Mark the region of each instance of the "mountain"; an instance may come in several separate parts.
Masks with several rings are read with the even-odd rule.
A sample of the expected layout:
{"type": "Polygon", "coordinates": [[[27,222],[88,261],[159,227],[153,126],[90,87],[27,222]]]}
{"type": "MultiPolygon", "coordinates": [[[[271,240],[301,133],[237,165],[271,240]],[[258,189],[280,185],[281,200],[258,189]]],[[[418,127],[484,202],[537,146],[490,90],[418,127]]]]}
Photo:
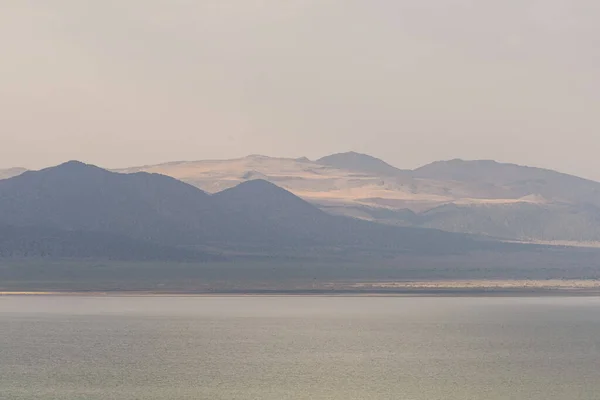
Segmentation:
{"type": "Polygon", "coordinates": [[[457,201],[428,210],[420,216],[419,225],[452,231],[491,235],[498,237],[526,240],[590,242],[600,241],[600,183],[551,170],[497,162],[489,160],[468,161],[456,159],[454,160],[436,162],[417,169],[412,173],[417,178],[451,182],[464,182],[496,188],[504,192],[502,199],[491,199],[480,204],[457,201]]]}
{"type": "Polygon", "coordinates": [[[600,183],[549,170],[483,160],[477,161],[452,160],[436,162],[411,171],[401,170],[373,157],[350,152],[333,155],[316,160],[252,156],[230,160],[215,160],[171,163],[126,169],[119,172],[147,171],[172,176],[211,193],[218,192],[250,180],[263,179],[287,190],[329,213],[400,226],[426,227],[458,232],[480,234],[515,240],[538,241],[556,240],[565,241],[600,241],[595,223],[600,215],[600,183]]]}
{"type": "Polygon", "coordinates": [[[213,208],[209,195],[194,187],[166,176],[145,173],[127,174],[118,174],[93,166],[74,161],[39,171],[29,171],[10,179],[0,181],[0,222],[16,226],[36,226],[67,230],[103,232],[126,236],[141,240],[174,245],[194,245],[206,238],[207,231],[213,228],[219,215],[213,208]]]}
{"type": "Polygon", "coordinates": [[[340,169],[370,174],[378,176],[396,176],[403,175],[405,171],[403,171],[377,158],[368,155],[355,152],[347,152],[343,153],[339,153],[323,157],[315,162],[319,164],[334,167],[340,169]]]}
{"type": "Polygon", "coordinates": [[[490,243],[477,241],[465,235],[451,235],[442,231],[430,229],[406,228],[379,224],[367,221],[329,214],[283,189],[264,180],[253,180],[213,195],[216,200],[237,216],[238,220],[243,221],[243,225],[253,227],[253,235],[266,235],[274,243],[289,243],[314,246],[335,246],[348,247],[354,250],[364,250],[368,249],[393,252],[431,254],[461,252],[469,250],[488,248],[490,243]]]}
{"type": "Polygon", "coordinates": [[[0,181],[0,224],[21,229],[29,229],[31,240],[23,234],[23,244],[14,244],[26,248],[40,239],[39,233],[49,228],[53,233],[43,241],[51,248],[60,242],[70,249],[56,253],[88,254],[97,251],[89,247],[88,236],[92,241],[94,235],[103,234],[97,241],[109,243],[117,252],[115,237],[123,237],[143,243],[131,243],[132,248],[142,248],[148,243],[191,250],[211,248],[219,251],[247,252],[252,249],[269,253],[290,247],[298,251],[338,251],[405,252],[435,254],[442,252],[461,252],[489,246],[464,235],[425,229],[395,227],[331,215],[285,190],[264,180],[252,180],[211,196],[199,189],[170,177],[142,172],[127,174],[110,172],[94,166],[74,161],[39,171],[30,171],[13,178],[0,181]],[[80,251],[73,248],[77,245],[85,247],[80,251]],[[81,242],[73,242],[80,234],[81,242]]]}
{"type": "Polygon", "coordinates": [[[249,180],[264,179],[286,188],[289,181],[302,182],[307,180],[312,188],[316,179],[323,179],[324,189],[329,190],[334,180],[344,177],[348,172],[317,164],[307,159],[296,159],[271,157],[256,155],[246,157],[228,160],[213,160],[172,162],[163,164],[122,169],[115,172],[127,173],[144,172],[164,174],[186,182],[210,193],[215,193],[249,180]]]}
{"type": "Polygon", "coordinates": [[[15,167],[15,168],[4,169],[0,169],[0,180],[5,179],[11,178],[15,176],[17,176],[25,172],[27,170],[24,168],[15,167]]]}
{"type": "Polygon", "coordinates": [[[260,179],[244,182],[232,188],[214,194],[213,198],[219,206],[225,208],[241,226],[248,228],[235,235],[230,234],[230,240],[241,242],[258,241],[277,246],[291,246],[295,247],[327,245],[331,245],[331,238],[320,237],[320,232],[330,216],[313,205],[285,190],[265,180],[260,179]]]}
{"type": "Polygon", "coordinates": [[[489,160],[470,161],[456,160],[435,162],[412,171],[414,177],[450,182],[465,182],[492,185],[503,188],[513,198],[521,198],[527,196],[534,195],[555,201],[561,201],[577,203],[588,203],[600,206],[600,183],[570,175],[550,170],[498,162],[489,160]]]}
{"type": "Polygon", "coordinates": [[[424,180],[418,181],[406,176],[384,177],[367,173],[356,172],[320,164],[305,158],[297,159],[272,157],[252,155],[247,157],[228,160],[214,160],[183,162],[175,162],[150,166],[136,167],[119,170],[116,172],[133,173],[142,171],[167,175],[191,184],[210,193],[215,193],[249,180],[264,179],[324,208],[341,206],[341,215],[347,215],[346,210],[356,207],[369,206],[380,208],[379,200],[390,200],[409,208],[413,206],[418,208],[424,205],[429,208],[441,204],[448,199],[446,191],[424,180]],[[425,197],[420,197],[420,193],[426,193],[425,197]]]}
{"type": "Polygon", "coordinates": [[[319,227],[322,218],[328,218],[328,215],[313,205],[285,190],[263,179],[244,182],[232,188],[214,194],[213,198],[219,205],[230,212],[255,224],[281,227],[287,229],[300,230],[304,231],[313,227],[319,227]]]}

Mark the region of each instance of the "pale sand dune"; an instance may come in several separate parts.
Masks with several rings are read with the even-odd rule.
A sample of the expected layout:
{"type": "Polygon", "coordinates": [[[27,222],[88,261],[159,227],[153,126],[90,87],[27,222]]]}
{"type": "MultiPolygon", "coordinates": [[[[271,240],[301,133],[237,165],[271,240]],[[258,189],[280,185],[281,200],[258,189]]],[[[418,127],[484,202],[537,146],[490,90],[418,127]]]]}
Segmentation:
{"type": "Polygon", "coordinates": [[[306,159],[278,158],[254,155],[242,158],[229,160],[213,160],[186,162],[174,162],[165,164],[124,169],[118,172],[134,172],[143,171],[163,174],[185,181],[210,193],[217,192],[234,186],[249,179],[266,179],[317,205],[327,206],[331,204],[354,206],[358,205],[386,209],[409,209],[419,212],[444,204],[510,204],[522,202],[539,204],[545,200],[535,197],[493,197],[491,194],[497,195],[497,188],[486,197],[486,188],[482,188],[462,182],[439,182],[428,179],[414,179],[406,176],[384,177],[350,171],[322,165],[306,159]]]}

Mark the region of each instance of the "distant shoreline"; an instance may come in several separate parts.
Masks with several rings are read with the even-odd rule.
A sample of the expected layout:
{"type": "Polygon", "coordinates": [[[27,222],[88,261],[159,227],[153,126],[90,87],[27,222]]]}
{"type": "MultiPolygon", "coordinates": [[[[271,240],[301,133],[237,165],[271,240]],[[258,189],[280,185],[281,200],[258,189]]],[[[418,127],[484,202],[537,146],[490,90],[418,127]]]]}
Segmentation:
{"type": "Polygon", "coordinates": [[[44,296],[59,297],[196,297],[600,297],[600,290],[575,289],[571,290],[561,289],[525,289],[517,290],[495,289],[476,289],[434,290],[417,289],[415,290],[366,291],[349,291],[345,290],[335,291],[303,291],[297,290],[249,291],[216,291],[212,292],[176,291],[56,291],[49,292],[37,291],[0,291],[0,297],[40,297],[44,296]]]}
{"type": "Polygon", "coordinates": [[[168,288],[142,288],[138,289],[116,288],[95,288],[82,286],[69,289],[54,288],[47,290],[26,287],[0,288],[0,296],[18,295],[25,296],[196,296],[353,296],[446,296],[450,297],[467,296],[582,296],[600,296],[600,280],[592,279],[504,280],[475,279],[471,280],[381,281],[323,282],[310,287],[301,286],[276,286],[220,287],[216,286],[168,288]]]}

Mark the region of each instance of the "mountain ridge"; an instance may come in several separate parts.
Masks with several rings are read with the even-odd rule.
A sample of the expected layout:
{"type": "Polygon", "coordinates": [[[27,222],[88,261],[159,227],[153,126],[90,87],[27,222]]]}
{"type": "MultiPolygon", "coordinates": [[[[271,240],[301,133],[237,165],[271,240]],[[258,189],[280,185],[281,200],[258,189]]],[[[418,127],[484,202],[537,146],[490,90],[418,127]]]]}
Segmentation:
{"type": "Polygon", "coordinates": [[[159,241],[180,238],[188,235],[199,226],[188,218],[190,208],[199,214],[209,216],[208,204],[210,196],[194,187],[167,176],[142,172],[134,174],[117,174],[92,165],[74,161],[38,171],[29,171],[16,177],[0,181],[0,221],[12,225],[37,225],[53,227],[57,229],[91,231],[106,231],[133,237],[140,240],[159,241]],[[142,198],[138,193],[142,189],[149,195],[142,198]],[[140,225],[139,221],[146,221],[145,225],[140,225]],[[188,197],[193,194],[193,201],[188,197]],[[118,207],[121,212],[114,211],[118,207]]]}
{"type": "MultiPolygon", "coordinates": [[[[470,160],[456,159],[434,162],[412,170],[401,170],[375,157],[355,152],[333,154],[314,161],[304,158],[269,157],[262,155],[251,155],[230,160],[178,161],[151,166],[136,167],[115,171],[123,173],[153,173],[171,177],[213,195],[245,182],[261,179],[287,190],[330,214],[346,216],[399,226],[435,228],[449,231],[498,237],[499,232],[507,240],[600,242],[600,233],[592,221],[598,220],[600,212],[600,183],[595,181],[552,170],[490,160],[470,160]],[[576,227],[562,230],[561,225],[576,227]]],[[[73,173],[87,164],[77,162],[67,162],[61,166],[73,173]]],[[[184,226],[190,223],[182,215],[179,222],[184,226]]],[[[27,178],[32,171],[17,171],[27,178]]],[[[138,180],[144,180],[140,174],[138,180]]]]}
{"type": "Polygon", "coordinates": [[[464,233],[488,234],[492,236],[502,228],[510,240],[600,240],[598,232],[579,221],[586,218],[594,220],[596,211],[585,205],[600,206],[600,183],[595,181],[547,169],[489,160],[466,160],[458,159],[434,162],[412,170],[402,170],[374,157],[354,152],[332,154],[313,162],[304,158],[297,159],[260,156],[252,156],[228,160],[214,160],[178,163],[177,165],[147,167],[148,171],[158,172],[175,177],[211,193],[218,192],[250,179],[261,178],[286,189],[330,213],[355,217],[378,222],[404,226],[421,226],[456,231],[456,225],[449,229],[447,219],[433,221],[422,213],[454,203],[457,219],[461,215],[478,215],[472,229],[464,229],[464,233]],[[544,208],[551,208],[549,225],[558,226],[557,220],[578,225],[584,230],[578,235],[562,233],[557,228],[539,229],[537,237],[524,236],[522,226],[515,220],[502,220],[508,208],[520,214],[528,210],[534,213],[545,213],[544,208]],[[370,163],[374,160],[376,166],[384,166],[384,172],[374,172],[370,163]],[[576,210],[583,210],[587,217],[572,216],[576,210]],[[485,228],[490,218],[496,222],[494,227],[485,228]],[[360,162],[352,164],[356,160],[369,160],[366,167],[360,162]],[[570,210],[564,207],[564,203],[572,205],[570,210]],[[480,211],[483,204],[488,215],[480,211]],[[508,231],[501,227],[509,223],[508,231]]]}
{"type": "Polygon", "coordinates": [[[380,159],[366,154],[350,151],[351,152],[338,153],[323,157],[315,161],[316,163],[320,164],[348,170],[366,173],[372,173],[385,176],[392,176],[401,175],[407,172],[399,169],[391,165],[380,159]]]}
{"type": "MultiPolygon", "coordinates": [[[[395,227],[330,215],[304,200],[272,183],[262,180],[249,181],[211,196],[196,187],[164,175],[144,172],[125,174],[108,171],[92,165],[72,161],[39,171],[32,171],[0,182],[0,223],[22,229],[52,229],[57,232],[88,232],[96,234],[125,236],[133,240],[191,249],[216,248],[222,251],[254,248],[269,252],[285,248],[306,249],[333,249],[338,247],[353,251],[358,250],[426,253],[461,252],[489,246],[465,235],[426,229],[395,227]]],[[[56,236],[70,236],[65,233],[56,236]]]]}

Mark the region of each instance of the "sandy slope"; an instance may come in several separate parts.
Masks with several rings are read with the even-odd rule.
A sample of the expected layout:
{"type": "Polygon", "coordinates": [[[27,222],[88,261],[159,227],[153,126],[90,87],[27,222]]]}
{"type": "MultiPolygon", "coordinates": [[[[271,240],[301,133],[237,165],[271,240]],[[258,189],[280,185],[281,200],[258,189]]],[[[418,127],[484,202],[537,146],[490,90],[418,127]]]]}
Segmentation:
{"type": "Polygon", "coordinates": [[[274,158],[263,156],[249,156],[241,159],[179,162],[125,169],[119,172],[132,172],[143,171],[168,175],[194,185],[208,192],[217,192],[251,179],[266,179],[312,202],[326,206],[337,205],[361,205],[394,210],[407,208],[417,212],[426,210],[442,204],[452,203],[459,204],[506,204],[518,202],[538,203],[545,202],[543,198],[534,196],[524,197],[516,196],[503,188],[484,185],[411,178],[410,176],[385,177],[350,171],[322,165],[307,159],[274,158]]]}

